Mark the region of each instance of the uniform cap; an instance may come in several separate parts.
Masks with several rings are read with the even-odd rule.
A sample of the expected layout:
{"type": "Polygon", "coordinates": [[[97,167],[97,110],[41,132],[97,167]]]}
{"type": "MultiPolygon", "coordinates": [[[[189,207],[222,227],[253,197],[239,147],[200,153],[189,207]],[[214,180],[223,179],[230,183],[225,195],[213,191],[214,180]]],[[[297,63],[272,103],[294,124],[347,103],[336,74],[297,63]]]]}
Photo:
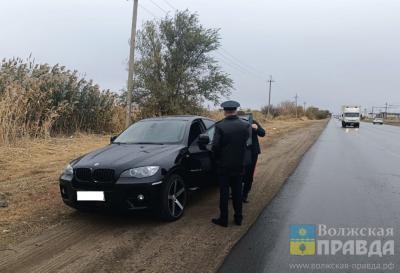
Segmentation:
{"type": "Polygon", "coordinates": [[[240,108],[240,104],[236,101],[229,100],[231,101],[226,101],[221,104],[221,107],[225,110],[236,110],[239,106],[240,108]]]}

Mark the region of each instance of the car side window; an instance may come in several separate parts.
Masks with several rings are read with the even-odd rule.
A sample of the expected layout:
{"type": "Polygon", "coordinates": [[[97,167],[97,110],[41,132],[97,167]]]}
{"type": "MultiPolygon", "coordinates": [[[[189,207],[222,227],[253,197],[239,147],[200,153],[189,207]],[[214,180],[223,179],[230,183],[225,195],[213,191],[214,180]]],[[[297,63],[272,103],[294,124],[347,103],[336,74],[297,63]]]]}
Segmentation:
{"type": "Polygon", "coordinates": [[[211,144],[213,141],[213,139],[215,130],[215,126],[213,125],[212,127],[208,128],[206,132],[204,133],[207,134],[209,136],[210,142],[211,144]]]}
{"type": "Polygon", "coordinates": [[[206,127],[206,129],[208,129],[214,125],[215,123],[215,121],[208,119],[202,119],[202,120],[206,127]]]}
{"type": "Polygon", "coordinates": [[[197,139],[199,135],[203,132],[203,126],[200,121],[194,121],[191,126],[190,129],[188,143],[188,145],[191,145],[195,139],[197,139]]]}

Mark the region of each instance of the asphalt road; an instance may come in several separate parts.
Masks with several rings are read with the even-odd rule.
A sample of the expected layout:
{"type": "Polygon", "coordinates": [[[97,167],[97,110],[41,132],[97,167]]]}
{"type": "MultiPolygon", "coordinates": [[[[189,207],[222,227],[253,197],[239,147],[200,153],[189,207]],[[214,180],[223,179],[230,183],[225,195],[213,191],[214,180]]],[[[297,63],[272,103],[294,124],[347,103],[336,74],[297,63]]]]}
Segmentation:
{"type": "Polygon", "coordinates": [[[250,230],[233,249],[220,268],[218,272],[271,272],[275,273],[286,272],[400,272],[399,246],[400,204],[400,127],[362,123],[359,129],[352,128],[342,129],[338,121],[331,120],[324,132],[313,146],[305,155],[296,170],[273,200],[264,210],[250,230]],[[343,242],[350,240],[366,240],[369,246],[373,240],[394,240],[394,255],[386,255],[380,258],[373,250],[369,255],[345,255],[340,251],[334,255],[321,255],[299,256],[289,255],[289,234],[290,226],[300,224],[325,225],[329,228],[334,228],[337,233],[340,228],[394,228],[394,236],[364,236],[346,233],[348,236],[320,237],[316,239],[337,239],[343,242]]]}

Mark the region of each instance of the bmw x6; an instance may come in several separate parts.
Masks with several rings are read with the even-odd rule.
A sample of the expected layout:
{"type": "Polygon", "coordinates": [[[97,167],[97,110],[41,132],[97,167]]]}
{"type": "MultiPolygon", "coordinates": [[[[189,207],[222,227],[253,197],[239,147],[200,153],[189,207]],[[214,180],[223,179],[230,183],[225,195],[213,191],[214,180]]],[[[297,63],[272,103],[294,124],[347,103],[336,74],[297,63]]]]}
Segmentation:
{"type": "Polygon", "coordinates": [[[71,161],[65,168],[59,180],[61,197],[66,204],[78,210],[95,207],[121,208],[131,210],[138,210],[149,209],[155,211],[165,220],[172,221],[179,219],[183,215],[187,201],[189,189],[196,189],[214,183],[215,178],[210,150],[210,143],[214,134],[213,120],[198,116],[172,116],[156,118],[144,119],[133,124],[120,134],[110,139],[110,144],[71,161]]]}

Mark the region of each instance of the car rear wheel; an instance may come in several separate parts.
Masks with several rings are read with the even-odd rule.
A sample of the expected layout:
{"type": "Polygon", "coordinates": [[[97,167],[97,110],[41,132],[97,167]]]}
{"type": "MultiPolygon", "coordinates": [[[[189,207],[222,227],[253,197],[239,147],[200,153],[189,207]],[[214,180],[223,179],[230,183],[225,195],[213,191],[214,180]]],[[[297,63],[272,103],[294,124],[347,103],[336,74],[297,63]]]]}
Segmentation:
{"type": "Polygon", "coordinates": [[[170,221],[174,221],[178,219],[183,215],[187,200],[187,194],[186,187],[184,181],[180,175],[176,174],[172,174],[167,180],[164,184],[161,193],[161,201],[160,215],[163,220],[170,221]]]}

